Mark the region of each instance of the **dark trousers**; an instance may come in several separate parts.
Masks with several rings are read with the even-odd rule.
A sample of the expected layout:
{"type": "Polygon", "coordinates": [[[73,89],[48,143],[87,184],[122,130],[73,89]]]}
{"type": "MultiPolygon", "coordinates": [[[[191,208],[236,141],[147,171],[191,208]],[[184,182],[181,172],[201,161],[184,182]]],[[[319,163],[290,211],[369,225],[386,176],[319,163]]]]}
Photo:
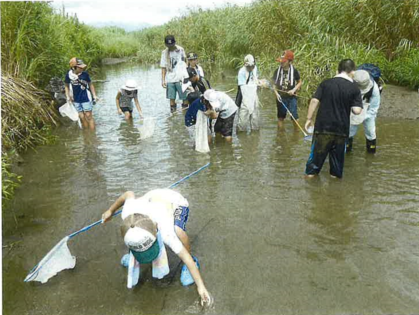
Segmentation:
{"type": "Polygon", "coordinates": [[[342,178],[343,174],[345,152],[346,148],[346,137],[342,136],[333,135],[325,134],[315,134],[313,137],[311,152],[308,161],[307,161],[305,173],[308,175],[314,175],[319,174],[323,166],[325,160],[327,156],[329,156],[330,174],[339,178],[342,178]]]}

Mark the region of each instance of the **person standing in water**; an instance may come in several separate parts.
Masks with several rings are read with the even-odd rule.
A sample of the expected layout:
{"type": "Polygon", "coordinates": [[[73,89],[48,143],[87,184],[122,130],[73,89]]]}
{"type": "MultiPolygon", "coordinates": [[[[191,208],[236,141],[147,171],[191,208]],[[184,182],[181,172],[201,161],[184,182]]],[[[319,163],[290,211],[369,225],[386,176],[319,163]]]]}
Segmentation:
{"type": "Polygon", "coordinates": [[[67,102],[73,103],[78,112],[83,128],[94,130],[95,128],[95,122],[92,113],[93,105],[99,100],[96,94],[94,86],[87,71],[85,71],[87,65],[80,59],[75,57],[70,60],[69,64],[71,69],[66,75],[65,80],[65,91],[67,102]]]}
{"type": "Polygon", "coordinates": [[[175,37],[172,35],[167,35],[165,38],[166,49],[162,51],[160,65],[162,72],[162,85],[166,90],[166,96],[170,101],[170,107],[172,112],[176,110],[176,95],[178,95],[180,100],[182,100],[182,107],[187,109],[188,105],[186,99],[186,93],[182,92],[182,83],[184,79],[188,77],[186,69],[186,55],[184,49],[180,46],[176,44],[175,37]]]}
{"type": "Polygon", "coordinates": [[[120,115],[124,114],[126,120],[132,119],[133,105],[133,100],[141,118],[143,117],[142,111],[138,99],[138,87],[136,81],[132,80],[127,80],[124,86],[121,87],[118,92],[116,98],[116,104],[118,112],[120,115]]]}

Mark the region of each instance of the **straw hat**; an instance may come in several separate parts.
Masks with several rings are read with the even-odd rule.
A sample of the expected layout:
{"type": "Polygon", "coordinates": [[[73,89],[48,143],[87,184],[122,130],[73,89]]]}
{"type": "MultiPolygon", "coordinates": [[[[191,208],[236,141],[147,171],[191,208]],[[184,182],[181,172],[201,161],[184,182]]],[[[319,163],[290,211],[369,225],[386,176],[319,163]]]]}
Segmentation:
{"type": "Polygon", "coordinates": [[[373,86],[373,83],[369,73],[365,70],[356,70],[354,76],[354,80],[357,84],[361,91],[362,96],[363,95],[369,92],[373,86]]]}

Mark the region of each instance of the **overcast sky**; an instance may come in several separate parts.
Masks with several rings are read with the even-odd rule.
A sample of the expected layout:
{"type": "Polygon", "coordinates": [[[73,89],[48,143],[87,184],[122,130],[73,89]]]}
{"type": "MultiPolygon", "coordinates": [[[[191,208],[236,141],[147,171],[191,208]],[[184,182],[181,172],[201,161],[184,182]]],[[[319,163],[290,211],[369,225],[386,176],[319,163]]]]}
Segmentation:
{"type": "Polygon", "coordinates": [[[187,7],[201,7],[205,9],[219,7],[228,3],[240,5],[250,4],[253,0],[232,0],[228,1],[218,0],[201,1],[197,0],[177,0],[171,1],[155,0],[139,1],[127,0],[111,1],[107,0],[103,1],[71,1],[55,0],[52,4],[53,8],[61,9],[64,3],[66,13],[72,14],[76,13],[80,21],[95,26],[116,25],[130,30],[147,26],[152,26],[164,24],[174,17],[179,16],[184,12],[187,7]]]}

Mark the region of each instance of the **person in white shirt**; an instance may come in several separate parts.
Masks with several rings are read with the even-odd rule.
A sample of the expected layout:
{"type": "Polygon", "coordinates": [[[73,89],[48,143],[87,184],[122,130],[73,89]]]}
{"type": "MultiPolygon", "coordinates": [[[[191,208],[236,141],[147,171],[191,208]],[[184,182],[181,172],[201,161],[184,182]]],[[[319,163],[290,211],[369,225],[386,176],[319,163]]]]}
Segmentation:
{"type": "Polygon", "coordinates": [[[207,109],[205,115],[209,116],[212,119],[217,119],[217,120],[214,126],[214,133],[220,133],[224,137],[227,142],[231,142],[232,138],[234,123],[234,118],[238,108],[232,98],[223,92],[212,90],[214,89],[210,89],[205,91],[203,101],[207,109]]]}
{"type": "Polygon", "coordinates": [[[162,85],[166,90],[166,96],[170,101],[171,111],[176,110],[176,95],[178,94],[180,100],[182,100],[182,107],[184,108],[188,107],[186,100],[186,93],[182,92],[182,83],[185,78],[188,78],[186,62],[186,55],[184,50],[181,46],[177,45],[173,35],[167,35],[165,38],[166,49],[162,51],[160,66],[162,70],[162,85]]]}
{"type": "Polygon", "coordinates": [[[162,238],[163,244],[168,246],[184,263],[181,274],[181,281],[184,286],[196,283],[198,292],[201,298],[201,304],[207,303],[211,303],[211,297],[205,286],[200,273],[198,260],[190,254],[190,244],[189,239],[186,233],[186,225],[189,213],[189,206],[188,202],[181,194],[169,189],[157,189],[149,192],[139,198],[135,198],[134,192],[128,191],[121,195],[107,211],[103,213],[102,218],[103,223],[108,222],[119,208],[123,207],[121,217],[125,223],[122,225],[124,241],[134,258],[140,263],[151,263],[157,259],[162,251],[158,237],[162,238]]]}
{"type": "Polygon", "coordinates": [[[244,66],[239,70],[238,77],[238,93],[236,99],[236,105],[240,106],[238,117],[238,131],[257,130],[259,129],[259,111],[257,91],[258,81],[258,70],[253,56],[249,54],[244,58],[244,66]]]}

